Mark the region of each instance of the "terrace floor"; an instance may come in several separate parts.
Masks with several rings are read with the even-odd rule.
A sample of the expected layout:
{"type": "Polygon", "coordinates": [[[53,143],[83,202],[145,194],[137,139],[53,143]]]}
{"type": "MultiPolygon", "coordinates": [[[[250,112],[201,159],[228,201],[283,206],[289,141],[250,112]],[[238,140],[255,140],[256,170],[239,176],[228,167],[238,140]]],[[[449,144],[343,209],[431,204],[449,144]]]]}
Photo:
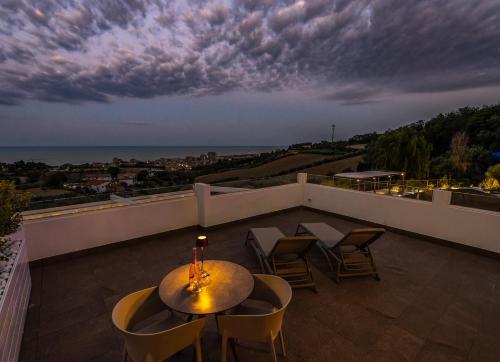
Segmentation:
{"type": "MultiPolygon", "coordinates": [[[[295,291],[284,321],[284,331],[287,356],[286,361],[463,361],[498,361],[500,354],[500,261],[403,235],[388,232],[372,246],[381,277],[381,282],[369,278],[344,279],[339,285],[333,281],[319,251],[313,251],[314,274],[319,290],[318,295],[307,289],[295,291]]],[[[193,228],[173,232],[158,238],[124,245],[52,264],[35,267],[31,269],[33,285],[20,361],[121,361],[122,339],[113,328],[110,316],[114,304],[127,293],[158,284],[166,273],[190,260],[190,249],[199,231],[193,228]]],[[[344,232],[361,225],[307,209],[299,209],[222,226],[205,232],[211,241],[206,253],[207,258],[229,260],[245,266],[252,272],[259,272],[257,260],[251,249],[244,246],[243,242],[249,227],[279,226],[286,234],[293,235],[298,222],[326,222],[344,232]]],[[[212,317],[203,339],[204,360],[215,361],[219,360],[220,346],[212,317]]],[[[240,361],[270,361],[266,347],[238,345],[237,350],[240,361]]],[[[172,359],[178,361],[191,361],[192,350],[186,350],[172,359]]]]}

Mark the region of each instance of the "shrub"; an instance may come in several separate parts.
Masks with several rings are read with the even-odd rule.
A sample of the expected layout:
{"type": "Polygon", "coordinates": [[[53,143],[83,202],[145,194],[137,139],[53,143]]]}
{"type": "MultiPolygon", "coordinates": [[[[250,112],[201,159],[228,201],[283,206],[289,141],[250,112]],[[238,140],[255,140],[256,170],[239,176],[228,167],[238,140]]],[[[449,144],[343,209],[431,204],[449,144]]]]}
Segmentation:
{"type": "Polygon", "coordinates": [[[27,193],[20,193],[16,192],[15,184],[14,182],[2,180],[0,183],[0,259],[5,259],[4,250],[6,240],[5,236],[13,233],[18,230],[22,220],[21,212],[27,207],[31,197],[31,195],[27,193]]]}
{"type": "Polygon", "coordinates": [[[480,183],[480,187],[484,190],[488,191],[492,191],[499,190],[500,188],[500,184],[498,180],[492,177],[487,177],[480,183]]]}
{"type": "Polygon", "coordinates": [[[495,179],[500,182],[500,163],[489,167],[486,173],[487,176],[495,179]]]}
{"type": "Polygon", "coordinates": [[[67,177],[65,173],[63,172],[58,171],[52,173],[48,175],[46,180],[44,184],[45,187],[52,188],[61,188],[66,181],[67,181],[67,177]]]}
{"type": "Polygon", "coordinates": [[[489,167],[487,172],[486,173],[486,178],[481,182],[480,187],[488,191],[500,190],[500,163],[489,167]]]}

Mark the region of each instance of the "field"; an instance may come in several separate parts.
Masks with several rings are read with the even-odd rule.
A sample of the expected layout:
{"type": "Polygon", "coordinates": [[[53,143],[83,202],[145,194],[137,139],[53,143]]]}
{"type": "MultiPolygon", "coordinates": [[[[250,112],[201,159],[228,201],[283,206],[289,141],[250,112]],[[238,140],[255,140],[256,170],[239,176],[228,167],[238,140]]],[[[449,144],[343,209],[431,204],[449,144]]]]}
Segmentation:
{"type": "Polygon", "coordinates": [[[230,180],[256,178],[265,177],[278,174],[299,167],[306,167],[311,164],[332,156],[327,155],[308,153],[298,153],[275,160],[253,168],[231,170],[218,173],[200,176],[196,180],[197,182],[212,183],[230,180]]]}
{"type": "Polygon", "coordinates": [[[330,162],[302,170],[299,172],[303,172],[311,174],[322,175],[330,175],[341,172],[347,169],[352,169],[350,170],[356,171],[358,165],[361,161],[364,156],[361,155],[356,156],[340,160],[330,162]]]}
{"type": "Polygon", "coordinates": [[[320,162],[331,157],[327,155],[308,153],[300,153],[289,156],[252,168],[231,170],[218,173],[200,176],[196,180],[196,182],[213,183],[218,183],[238,180],[242,180],[256,178],[260,178],[286,174],[289,170],[288,176],[297,172],[304,172],[312,174],[325,175],[329,175],[341,172],[349,168],[355,172],[364,155],[360,155],[340,160],[328,162],[319,165],[307,167],[316,162],[320,162]]]}
{"type": "Polygon", "coordinates": [[[75,193],[64,189],[50,189],[34,188],[30,188],[23,191],[31,193],[34,197],[49,197],[66,196],[74,194],[75,193]]]}
{"type": "Polygon", "coordinates": [[[364,150],[366,148],[366,144],[354,144],[347,146],[352,149],[360,150],[364,150]]]}

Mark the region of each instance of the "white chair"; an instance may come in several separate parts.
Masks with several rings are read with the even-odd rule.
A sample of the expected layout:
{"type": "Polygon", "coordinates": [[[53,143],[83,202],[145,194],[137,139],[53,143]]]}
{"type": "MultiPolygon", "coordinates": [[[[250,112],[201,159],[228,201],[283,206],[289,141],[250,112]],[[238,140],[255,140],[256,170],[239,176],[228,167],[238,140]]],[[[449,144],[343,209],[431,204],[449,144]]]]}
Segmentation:
{"type": "Polygon", "coordinates": [[[155,362],[162,361],[191,345],[195,346],[196,361],[201,362],[202,357],[200,337],[205,323],[205,318],[199,319],[186,323],[169,311],[158,295],[158,286],[131,293],[119,301],[113,309],[112,318],[114,324],[125,338],[124,362],[128,356],[135,362],[155,362]]]}
{"type": "Polygon", "coordinates": [[[241,306],[236,308],[228,315],[221,315],[217,317],[219,333],[222,337],[221,361],[226,362],[227,356],[227,344],[230,339],[235,339],[266,343],[270,345],[273,358],[275,362],[277,361],[275,346],[275,340],[279,336],[283,354],[285,357],[285,349],[282,329],[282,325],[284,314],[292,296],[292,289],[287,281],[279,277],[273,275],[259,274],[254,274],[255,284],[254,290],[247,301],[243,302],[241,306]]]}

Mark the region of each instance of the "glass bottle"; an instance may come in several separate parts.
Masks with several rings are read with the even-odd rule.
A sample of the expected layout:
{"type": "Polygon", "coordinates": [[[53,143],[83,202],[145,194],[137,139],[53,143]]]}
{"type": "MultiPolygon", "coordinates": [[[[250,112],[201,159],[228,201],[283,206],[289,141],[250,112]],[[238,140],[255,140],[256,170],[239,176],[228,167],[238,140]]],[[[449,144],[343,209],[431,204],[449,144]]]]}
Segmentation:
{"type": "Polygon", "coordinates": [[[194,292],[198,292],[202,289],[200,289],[199,276],[199,264],[197,261],[197,256],[196,247],[193,247],[192,250],[191,264],[189,270],[189,290],[193,291],[194,292]]]}

